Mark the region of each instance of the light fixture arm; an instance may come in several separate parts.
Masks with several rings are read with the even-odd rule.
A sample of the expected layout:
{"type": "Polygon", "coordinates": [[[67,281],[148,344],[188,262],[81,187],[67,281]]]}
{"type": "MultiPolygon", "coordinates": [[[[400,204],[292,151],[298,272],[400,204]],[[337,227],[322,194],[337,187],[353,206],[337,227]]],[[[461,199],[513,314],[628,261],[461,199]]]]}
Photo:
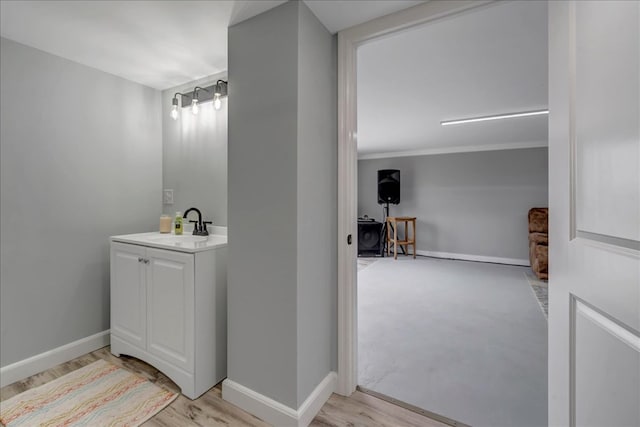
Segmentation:
{"type": "MultiPolygon", "coordinates": [[[[227,81],[226,81],[219,79],[216,83],[214,87],[214,93],[220,95],[218,96],[223,96],[223,88],[226,89],[227,85],[228,85],[227,81]]],[[[226,90],[224,91],[225,93],[226,91],[226,90]]]]}
{"type": "Polygon", "coordinates": [[[197,96],[197,92],[200,90],[202,90],[206,92],[208,92],[210,91],[206,89],[198,86],[196,86],[193,91],[193,99],[198,99],[197,96]]]}
{"type": "Polygon", "coordinates": [[[178,96],[179,94],[182,99],[185,95],[185,94],[178,92],[176,92],[173,97],[172,101],[172,105],[177,106],[178,104],[177,96],[178,96]]]}

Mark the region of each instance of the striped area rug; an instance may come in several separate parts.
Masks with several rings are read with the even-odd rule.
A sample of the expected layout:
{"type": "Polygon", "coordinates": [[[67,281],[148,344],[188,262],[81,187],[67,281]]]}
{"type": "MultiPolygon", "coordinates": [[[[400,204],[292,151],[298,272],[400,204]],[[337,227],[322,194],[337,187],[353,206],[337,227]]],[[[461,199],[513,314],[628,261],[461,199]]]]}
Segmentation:
{"type": "Polygon", "coordinates": [[[99,360],[91,364],[43,385],[26,391],[0,403],[0,421],[8,427],[21,426],[138,426],[153,416],[172,402],[178,395],[159,387],[143,378],[103,360],[99,360]]]}

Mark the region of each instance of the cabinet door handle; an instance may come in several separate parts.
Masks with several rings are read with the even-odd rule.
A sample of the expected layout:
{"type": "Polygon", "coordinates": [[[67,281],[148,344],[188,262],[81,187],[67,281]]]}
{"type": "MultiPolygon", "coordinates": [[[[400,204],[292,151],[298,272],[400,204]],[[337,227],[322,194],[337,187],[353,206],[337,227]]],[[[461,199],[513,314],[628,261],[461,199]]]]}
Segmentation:
{"type": "Polygon", "coordinates": [[[145,260],[141,257],[138,257],[138,262],[142,262],[145,260]]]}
{"type": "Polygon", "coordinates": [[[149,259],[144,259],[144,263],[147,264],[149,264],[149,259]]]}

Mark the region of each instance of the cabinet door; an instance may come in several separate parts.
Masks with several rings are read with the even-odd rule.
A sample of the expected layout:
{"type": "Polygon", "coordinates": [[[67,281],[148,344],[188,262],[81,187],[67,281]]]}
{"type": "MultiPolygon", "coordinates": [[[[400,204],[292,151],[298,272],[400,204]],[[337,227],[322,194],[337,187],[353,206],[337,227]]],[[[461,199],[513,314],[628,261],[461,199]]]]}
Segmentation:
{"type": "Polygon", "coordinates": [[[166,361],[189,372],[193,372],[194,334],[194,256],[190,254],[147,248],[147,257],[149,261],[147,267],[147,351],[166,361]]]}
{"type": "Polygon", "coordinates": [[[111,283],[111,332],[120,338],[144,349],[146,344],[146,266],[144,262],[146,252],[146,248],[134,245],[118,243],[111,243],[111,250],[110,277],[111,283]]]}

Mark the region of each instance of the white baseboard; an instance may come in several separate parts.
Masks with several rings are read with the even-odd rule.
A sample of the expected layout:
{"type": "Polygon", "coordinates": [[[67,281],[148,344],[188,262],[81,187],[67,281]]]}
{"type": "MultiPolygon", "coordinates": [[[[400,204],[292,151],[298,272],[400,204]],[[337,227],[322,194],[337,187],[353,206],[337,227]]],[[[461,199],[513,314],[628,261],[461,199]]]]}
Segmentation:
{"type": "Polygon", "coordinates": [[[110,330],[106,330],[70,343],[62,346],[0,368],[0,387],[13,383],[50,368],[106,346],[110,344],[110,330]]]}
{"type": "Polygon", "coordinates": [[[307,427],[334,391],[337,383],[337,376],[336,372],[330,372],[320,383],[297,410],[291,408],[229,379],[225,379],[222,384],[222,398],[261,419],[275,426],[282,427],[307,427]]]}
{"type": "Polygon", "coordinates": [[[513,265],[526,266],[530,266],[530,263],[528,259],[507,258],[486,256],[462,254],[433,251],[416,250],[416,254],[419,255],[438,258],[472,261],[492,263],[513,265]]]}
{"type": "Polygon", "coordinates": [[[330,372],[320,383],[298,409],[298,427],[307,427],[315,417],[334,391],[336,390],[337,382],[337,376],[336,372],[330,372]]]}

